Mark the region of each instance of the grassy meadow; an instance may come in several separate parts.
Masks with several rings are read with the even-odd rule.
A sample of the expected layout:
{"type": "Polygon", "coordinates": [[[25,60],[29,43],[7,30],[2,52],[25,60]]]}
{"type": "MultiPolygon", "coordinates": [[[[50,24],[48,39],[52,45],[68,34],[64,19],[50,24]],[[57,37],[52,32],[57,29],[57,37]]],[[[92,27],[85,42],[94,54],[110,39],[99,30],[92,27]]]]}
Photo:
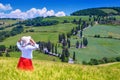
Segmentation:
{"type": "MultiPolygon", "coordinates": [[[[106,57],[110,58],[120,56],[120,40],[116,40],[119,39],[120,39],[120,26],[103,25],[102,25],[96,25],[92,27],[89,27],[83,31],[84,37],[87,37],[88,41],[88,46],[86,48],[82,48],[81,50],[81,48],[77,49],[75,47],[71,47],[69,50],[71,53],[71,58],[73,54],[74,51],[76,54],[76,58],[78,63],[81,63],[83,61],[88,61],[92,58],[97,59],[103,59],[101,58],[106,57]],[[94,38],[94,35],[98,35],[99,33],[100,37],[105,37],[112,36],[112,38],[94,38]],[[113,39],[116,38],[118,39],[113,39]]],[[[79,33],[78,35],[71,38],[71,42],[72,46],[75,46],[76,42],[77,41],[81,42],[83,40],[78,37],[79,33]]]]}
{"type": "Polygon", "coordinates": [[[12,37],[10,37],[6,39],[2,42],[0,42],[1,45],[4,45],[8,47],[9,46],[14,44],[15,46],[17,41],[20,37],[25,36],[31,36],[36,42],[39,41],[45,41],[46,42],[50,40],[52,43],[57,43],[58,41],[58,35],[62,33],[66,33],[70,31],[73,27],[77,27],[76,26],[75,24],[67,23],[65,24],[61,24],[50,26],[35,27],[26,27],[25,25],[25,28],[24,33],[22,33],[12,37]],[[26,32],[26,30],[29,30],[32,29],[36,32],[26,32]]]}
{"type": "Polygon", "coordinates": [[[24,71],[16,69],[16,66],[19,59],[17,58],[10,58],[0,57],[0,80],[120,80],[120,63],[109,64],[96,66],[89,66],[73,64],[70,64],[58,62],[49,61],[39,60],[34,60],[33,58],[34,71],[24,71]]]}
{"type": "MultiPolygon", "coordinates": [[[[108,58],[120,56],[120,46],[119,48],[120,44],[120,40],[116,40],[112,39],[113,40],[109,39],[102,39],[87,37],[89,38],[87,38],[89,42],[88,41],[88,46],[85,48],[80,49],[82,48],[77,49],[75,48],[70,48],[69,50],[71,53],[75,52],[76,54],[76,56],[77,62],[81,63],[83,61],[88,61],[92,58],[97,59],[102,59],[104,57],[108,57],[108,58]]],[[[71,40],[75,45],[75,42],[78,40],[74,41],[76,40],[71,40]]],[[[71,55],[72,58],[72,53],[71,55]]]]}

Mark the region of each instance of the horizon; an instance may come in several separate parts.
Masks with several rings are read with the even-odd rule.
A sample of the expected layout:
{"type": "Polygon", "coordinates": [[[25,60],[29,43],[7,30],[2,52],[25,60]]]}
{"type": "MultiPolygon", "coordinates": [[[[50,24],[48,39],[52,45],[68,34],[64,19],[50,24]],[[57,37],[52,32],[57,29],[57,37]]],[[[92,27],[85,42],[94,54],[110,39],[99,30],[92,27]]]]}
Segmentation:
{"type": "Polygon", "coordinates": [[[116,0],[99,0],[101,1],[93,0],[68,0],[70,1],[64,0],[65,1],[57,0],[34,0],[36,1],[32,0],[29,0],[29,3],[28,0],[3,0],[1,1],[0,2],[0,18],[22,18],[24,19],[38,17],[39,15],[39,17],[56,16],[60,17],[61,16],[70,16],[70,14],[76,11],[90,8],[108,7],[120,7],[120,1],[116,0]]]}

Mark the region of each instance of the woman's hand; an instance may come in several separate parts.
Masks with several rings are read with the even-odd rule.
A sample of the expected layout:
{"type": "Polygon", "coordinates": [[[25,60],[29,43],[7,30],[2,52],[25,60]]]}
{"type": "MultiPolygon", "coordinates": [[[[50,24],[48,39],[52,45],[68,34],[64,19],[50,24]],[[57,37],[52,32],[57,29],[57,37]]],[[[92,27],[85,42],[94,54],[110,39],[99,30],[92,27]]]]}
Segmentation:
{"type": "Polygon", "coordinates": [[[30,43],[33,45],[37,44],[36,43],[33,39],[30,39],[30,43]]]}
{"type": "Polygon", "coordinates": [[[19,43],[21,41],[21,37],[18,41],[19,43]]]}

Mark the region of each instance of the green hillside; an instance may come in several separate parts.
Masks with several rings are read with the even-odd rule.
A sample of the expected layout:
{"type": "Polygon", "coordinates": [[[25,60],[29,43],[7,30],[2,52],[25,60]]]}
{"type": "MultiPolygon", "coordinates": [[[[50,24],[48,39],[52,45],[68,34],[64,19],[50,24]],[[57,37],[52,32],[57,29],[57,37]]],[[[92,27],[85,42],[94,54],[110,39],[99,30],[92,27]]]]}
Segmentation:
{"type": "Polygon", "coordinates": [[[79,79],[84,80],[118,80],[120,79],[119,75],[120,77],[120,63],[107,64],[103,65],[95,66],[88,66],[82,65],[70,64],[58,62],[47,61],[39,60],[34,60],[33,58],[34,71],[30,72],[32,71],[23,71],[16,69],[17,61],[18,63],[18,58],[3,58],[5,57],[1,58],[0,56],[0,80],[25,80],[23,79],[28,80],[81,80],[79,79]]]}
{"type": "Polygon", "coordinates": [[[76,11],[70,14],[76,16],[90,15],[96,15],[101,16],[114,15],[119,15],[120,13],[120,7],[100,7],[96,8],[90,8],[76,11]]]}
{"type": "MultiPolygon", "coordinates": [[[[120,28],[118,24],[118,26],[108,25],[94,25],[93,27],[89,27],[83,31],[83,36],[88,38],[88,46],[86,48],[82,48],[76,49],[75,44],[76,46],[76,41],[77,41],[81,42],[83,39],[79,37],[79,32],[78,30],[78,34],[73,36],[73,34],[70,39],[71,43],[71,48],[69,48],[70,55],[71,59],[73,56],[73,52],[77,53],[76,54],[76,63],[82,63],[82,61],[88,61],[92,58],[98,59],[102,59],[104,57],[108,57],[108,58],[120,56],[120,52],[119,48],[120,44],[120,40],[117,39],[120,39],[120,28]],[[96,35],[100,35],[101,38],[97,38],[93,37],[96,35]],[[111,38],[107,38],[108,37],[113,37],[111,38]],[[105,36],[106,38],[104,38],[105,36]]],[[[90,17],[86,16],[67,16],[65,17],[58,17],[44,18],[44,20],[55,20],[59,21],[59,23],[55,25],[47,26],[25,26],[23,23],[22,26],[24,27],[24,31],[21,33],[14,36],[7,37],[4,41],[0,42],[0,45],[5,45],[8,49],[10,46],[11,45],[16,45],[16,43],[19,38],[23,36],[27,36],[29,35],[37,42],[41,41],[46,42],[50,40],[52,43],[57,44],[55,43],[59,44],[58,42],[58,38],[59,34],[65,33],[65,34],[69,32],[74,28],[74,29],[79,25],[77,24],[70,23],[75,19],[78,21],[81,17],[83,19],[81,20],[86,20],[90,17]],[[67,23],[63,23],[64,21],[65,20],[70,21],[67,23]],[[33,30],[33,32],[29,32],[29,30],[33,30]]],[[[62,54],[62,49],[61,45],[58,45],[58,53],[62,54]]],[[[4,29],[4,32],[5,31],[9,31],[16,26],[17,25],[10,27],[4,29]]],[[[17,53],[15,52],[11,52],[11,57],[18,57],[21,55],[13,55],[17,53]]],[[[40,60],[52,60],[55,58],[53,57],[50,59],[46,59],[50,57],[48,56],[46,56],[46,58],[40,60]]],[[[39,58],[36,53],[38,52],[35,52],[36,56],[35,54],[36,59],[40,59],[39,58]]],[[[44,54],[39,57],[42,58],[41,56],[44,56],[45,58],[44,54]]],[[[116,18],[119,18],[119,16],[116,16],[116,18]]],[[[56,61],[59,61],[59,57],[58,60],[56,61]]],[[[0,30],[1,31],[3,31],[3,30],[0,30]]],[[[14,22],[13,23],[14,25],[14,22]]]]}

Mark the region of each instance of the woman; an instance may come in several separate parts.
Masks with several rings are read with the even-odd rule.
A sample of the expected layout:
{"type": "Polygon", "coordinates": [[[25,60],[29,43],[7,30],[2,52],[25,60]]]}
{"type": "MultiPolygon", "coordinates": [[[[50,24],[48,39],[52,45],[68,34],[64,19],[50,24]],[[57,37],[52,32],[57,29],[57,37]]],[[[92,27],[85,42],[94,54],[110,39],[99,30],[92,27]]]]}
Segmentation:
{"type": "Polygon", "coordinates": [[[22,54],[19,60],[17,67],[18,69],[27,70],[33,70],[32,58],[33,56],[32,55],[32,51],[38,48],[39,48],[38,44],[36,44],[34,40],[29,36],[23,36],[19,41],[18,39],[17,46],[20,50],[22,53],[22,54]]]}

